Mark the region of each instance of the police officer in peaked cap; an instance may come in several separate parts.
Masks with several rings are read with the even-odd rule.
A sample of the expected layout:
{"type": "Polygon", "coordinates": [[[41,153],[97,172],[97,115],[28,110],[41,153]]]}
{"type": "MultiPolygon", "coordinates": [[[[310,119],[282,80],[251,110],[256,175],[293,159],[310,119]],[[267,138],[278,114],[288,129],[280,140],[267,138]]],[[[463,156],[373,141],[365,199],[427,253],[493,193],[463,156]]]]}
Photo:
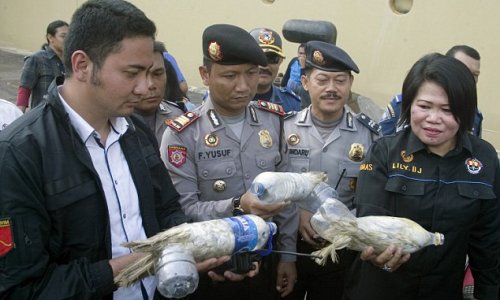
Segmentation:
{"type": "MultiPolygon", "coordinates": [[[[253,37],[243,29],[229,24],[216,24],[205,29],[202,39],[203,65],[198,68],[203,81],[210,91],[204,105],[171,121],[163,136],[160,149],[162,158],[180,195],[179,201],[185,213],[195,221],[224,218],[247,213],[259,215],[265,218],[272,216],[279,229],[276,248],[287,251],[295,251],[298,220],[295,206],[279,204],[273,205],[263,205],[248,191],[253,180],[259,174],[266,171],[285,171],[287,164],[286,146],[283,133],[283,108],[279,105],[263,101],[252,101],[257,89],[259,78],[259,67],[268,65],[266,56],[253,37]]],[[[199,299],[272,299],[278,296],[276,279],[281,292],[291,290],[296,277],[294,255],[281,255],[276,271],[269,257],[264,257],[261,267],[244,275],[227,272],[222,275],[209,272],[208,276],[202,276],[197,291],[190,298],[199,299]],[[212,284],[211,280],[215,280],[218,284],[212,284]]]]}
{"type": "MultiPolygon", "coordinates": [[[[285,121],[285,133],[289,150],[288,172],[298,172],[321,171],[328,174],[328,183],[332,188],[336,188],[337,198],[351,209],[355,209],[354,198],[359,167],[370,145],[378,136],[378,126],[363,114],[355,115],[345,107],[350,94],[353,78],[352,72],[359,73],[358,67],[349,55],[342,49],[332,44],[318,41],[311,41],[306,44],[306,66],[305,73],[302,77],[302,84],[311,96],[311,105],[299,112],[289,114],[285,121]]],[[[297,257],[297,264],[298,281],[293,292],[293,299],[303,299],[306,293],[308,299],[342,299],[345,273],[351,260],[348,252],[340,251],[339,264],[328,260],[326,266],[320,266],[308,257],[297,257]]],[[[310,253],[327,245],[312,228],[310,224],[311,217],[314,212],[299,207],[300,221],[297,246],[298,252],[310,253]]]]}
{"type": "Polygon", "coordinates": [[[274,30],[266,28],[254,28],[250,33],[265,54],[267,61],[267,66],[259,66],[259,82],[256,96],[255,94],[254,100],[263,100],[274,103],[279,104],[284,108],[285,112],[300,110],[300,98],[287,87],[278,87],[273,84],[278,73],[281,64],[285,56],[282,47],[282,41],[280,35],[274,30]]]}

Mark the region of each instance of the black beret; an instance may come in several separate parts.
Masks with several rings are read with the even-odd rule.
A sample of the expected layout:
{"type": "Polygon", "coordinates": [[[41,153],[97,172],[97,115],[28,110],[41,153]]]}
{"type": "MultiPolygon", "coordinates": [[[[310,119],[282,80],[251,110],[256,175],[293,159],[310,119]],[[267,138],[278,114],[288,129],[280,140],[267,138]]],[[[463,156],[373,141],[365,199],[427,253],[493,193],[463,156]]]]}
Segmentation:
{"type": "Polygon", "coordinates": [[[306,43],[305,49],[306,57],[306,66],[315,68],[330,72],[345,71],[353,71],[359,74],[359,70],[357,66],[351,58],[345,51],[333,44],[320,41],[311,41],[306,43]]]}
{"type": "Polygon", "coordinates": [[[280,35],[275,31],[270,29],[264,28],[256,28],[249,32],[265,53],[271,52],[276,54],[283,58],[285,58],[282,48],[282,41],[280,35]]]}
{"type": "Polygon", "coordinates": [[[236,26],[227,24],[217,24],[207,27],[203,33],[203,53],[205,58],[210,60],[215,63],[225,65],[231,65],[244,64],[248,63],[265,66],[267,65],[267,60],[262,50],[251,35],[246,31],[236,26]]]}

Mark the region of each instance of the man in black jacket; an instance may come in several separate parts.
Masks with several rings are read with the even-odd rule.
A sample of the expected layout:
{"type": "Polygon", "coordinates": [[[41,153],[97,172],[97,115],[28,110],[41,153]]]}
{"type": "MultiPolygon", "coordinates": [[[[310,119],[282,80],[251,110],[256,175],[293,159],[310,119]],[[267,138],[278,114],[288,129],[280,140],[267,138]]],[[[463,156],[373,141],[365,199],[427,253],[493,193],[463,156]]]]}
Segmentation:
{"type": "MultiPolygon", "coordinates": [[[[127,288],[116,288],[112,279],[124,268],[142,256],[122,246],[123,242],[148,238],[162,230],[187,221],[178,203],[178,195],[159,156],[156,140],[145,124],[130,116],[137,104],[147,91],[147,73],[152,64],[155,25],[138,9],[126,1],[106,0],[90,0],[82,5],[74,14],[64,50],[64,62],[67,73],[64,85],[50,89],[47,103],[37,107],[19,119],[0,134],[0,257],[0,298],[25,299],[111,299],[152,299],[157,297],[155,279],[150,276],[127,288]]],[[[221,261],[213,259],[197,266],[201,268],[212,266],[221,261]]]]}

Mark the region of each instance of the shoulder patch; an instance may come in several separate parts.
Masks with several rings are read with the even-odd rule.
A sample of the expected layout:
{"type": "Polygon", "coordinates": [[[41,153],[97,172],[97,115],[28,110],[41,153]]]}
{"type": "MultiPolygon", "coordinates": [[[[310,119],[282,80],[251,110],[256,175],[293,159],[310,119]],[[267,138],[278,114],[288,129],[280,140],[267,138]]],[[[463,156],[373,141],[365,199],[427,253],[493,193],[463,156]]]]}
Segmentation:
{"type": "Polygon", "coordinates": [[[200,117],[195,113],[193,112],[188,112],[174,119],[170,120],[169,121],[167,125],[178,132],[180,132],[186,128],[200,117]]]}
{"type": "Polygon", "coordinates": [[[358,121],[373,132],[377,134],[379,134],[380,130],[380,125],[365,114],[363,113],[361,113],[356,116],[356,117],[358,121]]]}
{"type": "Polygon", "coordinates": [[[295,111],[290,111],[286,113],[284,117],[284,120],[286,120],[296,115],[298,113],[295,111]]]}
{"type": "Polygon", "coordinates": [[[285,112],[282,106],[278,104],[273,103],[262,100],[258,100],[257,103],[257,107],[263,110],[265,110],[281,116],[285,116],[285,112]]]}

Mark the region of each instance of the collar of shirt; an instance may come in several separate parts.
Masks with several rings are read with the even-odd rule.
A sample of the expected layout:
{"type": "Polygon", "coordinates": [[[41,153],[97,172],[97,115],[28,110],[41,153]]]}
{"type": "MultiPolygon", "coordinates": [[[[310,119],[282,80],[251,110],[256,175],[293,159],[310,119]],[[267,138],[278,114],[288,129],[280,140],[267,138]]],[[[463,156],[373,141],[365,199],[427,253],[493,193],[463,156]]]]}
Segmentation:
{"type": "MultiPolygon", "coordinates": [[[[99,137],[99,135],[91,125],[84,119],[68,104],[59,91],[60,87],[58,87],[58,93],[65,110],[68,114],[71,123],[84,143],[86,143],[89,138],[95,136],[99,137]]],[[[124,117],[117,117],[110,120],[112,130],[119,136],[123,135],[127,131],[129,124],[124,117]]]]}
{"type": "MultiPolygon", "coordinates": [[[[411,154],[415,153],[419,151],[427,149],[426,145],[412,132],[411,127],[408,127],[403,130],[408,131],[409,137],[408,139],[406,153],[411,154]]],[[[469,151],[467,152],[472,153],[472,148],[470,140],[469,134],[464,134],[457,139],[457,143],[454,150],[450,151],[451,156],[456,153],[460,153],[464,150],[469,151]]]]}

